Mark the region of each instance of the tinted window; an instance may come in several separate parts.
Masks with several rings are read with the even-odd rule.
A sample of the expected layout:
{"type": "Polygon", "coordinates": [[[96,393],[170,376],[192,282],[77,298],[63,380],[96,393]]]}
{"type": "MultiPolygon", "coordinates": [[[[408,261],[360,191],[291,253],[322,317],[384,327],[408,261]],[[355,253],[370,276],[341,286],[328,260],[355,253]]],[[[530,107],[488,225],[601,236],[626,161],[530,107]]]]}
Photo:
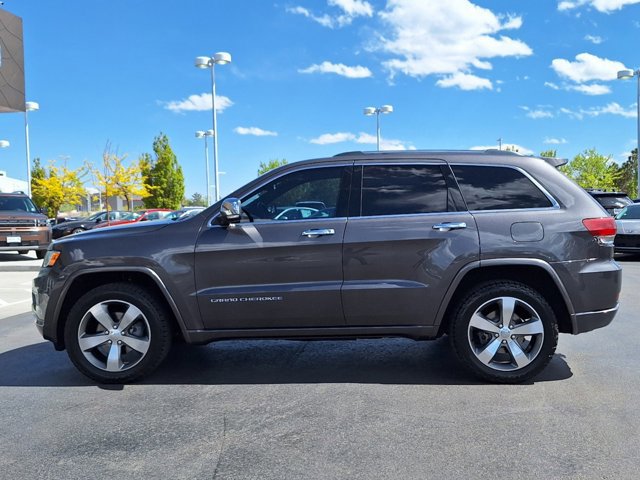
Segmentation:
{"type": "Polygon", "coordinates": [[[487,166],[451,166],[469,210],[523,209],[524,208],[541,208],[553,206],[550,201],[531,180],[519,171],[512,168],[487,166]]]}
{"type": "Polygon", "coordinates": [[[269,183],[242,200],[243,207],[254,219],[269,220],[296,220],[310,218],[317,216],[327,217],[344,216],[344,210],[347,202],[346,198],[349,178],[345,167],[329,167],[304,170],[288,174],[269,183]]]}
{"type": "Polygon", "coordinates": [[[364,166],[362,182],[362,216],[385,215],[412,214],[440,212],[447,211],[447,186],[439,165],[406,165],[386,166],[364,166]]]}

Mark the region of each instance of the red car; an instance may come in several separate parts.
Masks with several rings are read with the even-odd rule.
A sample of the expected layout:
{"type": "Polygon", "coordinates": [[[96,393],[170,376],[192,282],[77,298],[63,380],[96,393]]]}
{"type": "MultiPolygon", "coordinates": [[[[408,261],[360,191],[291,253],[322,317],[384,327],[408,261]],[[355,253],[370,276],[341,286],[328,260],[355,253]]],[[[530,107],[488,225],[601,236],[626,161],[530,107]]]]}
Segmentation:
{"type": "Polygon", "coordinates": [[[148,209],[136,212],[131,212],[131,215],[121,219],[113,221],[99,223],[93,228],[99,228],[120,225],[135,223],[145,221],[150,221],[163,219],[173,211],[170,209],[148,209]]]}

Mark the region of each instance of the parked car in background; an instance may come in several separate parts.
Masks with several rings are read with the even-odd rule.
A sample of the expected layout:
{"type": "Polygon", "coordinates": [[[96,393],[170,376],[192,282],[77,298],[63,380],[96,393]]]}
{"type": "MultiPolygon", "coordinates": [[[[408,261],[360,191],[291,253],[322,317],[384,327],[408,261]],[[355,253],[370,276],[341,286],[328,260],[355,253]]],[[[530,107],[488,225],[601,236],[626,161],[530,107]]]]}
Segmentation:
{"type": "Polygon", "coordinates": [[[175,210],[171,212],[165,218],[169,220],[175,220],[173,221],[184,219],[196,215],[205,209],[205,207],[182,207],[181,209],[175,210]]]}
{"type": "Polygon", "coordinates": [[[579,334],[607,326],[616,315],[621,287],[621,266],[613,259],[615,222],[585,191],[554,168],[562,161],[525,156],[505,151],[414,151],[369,153],[355,152],[290,164],[266,173],[200,214],[181,221],[137,222],[124,228],[103,228],[54,242],[33,285],[33,307],[39,332],[59,350],[65,349],[79,371],[99,382],[118,383],[136,380],[152,373],[166,357],[174,340],[196,345],[224,339],[261,338],[304,339],[406,337],[422,340],[435,339],[447,334],[456,357],[471,371],[487,381],[513,383],[533,379],[554,356],[559,333],[579,334]],[[321,216],[283,219],[282,211],[322,201],[321,216]]]}
{"type": "Polygon", "coordinates": [[[594,199],[599,202],[610,215],[615,216],[625,207],[633,203],[626,193],[622,192],[612,192],[597,190],[592,190],[588,189],[587,191],[594,199]]]}
{"type": "Polygon", "coordinates": [[[100,228],[140,222],[151,221],[163,219],[173,211],[169,209],[150,209],[134,212],[126,212],[130,214],[115,221],[103,222],[95,226],[95,228],[100,228]]]}
{"type": "Polygon", "coordinates": [[[33,202],[27,195],[22,192],[14,193],[0,193],[0,251],[17,251],[21,254],[25,254],[34,249],[38,258],[43,258],[52,239],[52,230],[47,217],[33,202]]]}
{"type": "Polygon", "coordinates": [[[124,215],[130,213],[125,211],[101,211],[83,219],[66,221],[53,226],[52,230],[53,238],[57,239],[68,235],[80,233],[92,229],[98,224],[107,220],[107,213],[110,221],[114,221],[119,219],[124,215]]]}
{"type": "Polygon", "coordinates": [[[640,253],[640,204],[635,203],[627,206],[615,216],[617,229],[617,233],[614,242],[614,247],[616,252],[625,253],[640,253]]]}

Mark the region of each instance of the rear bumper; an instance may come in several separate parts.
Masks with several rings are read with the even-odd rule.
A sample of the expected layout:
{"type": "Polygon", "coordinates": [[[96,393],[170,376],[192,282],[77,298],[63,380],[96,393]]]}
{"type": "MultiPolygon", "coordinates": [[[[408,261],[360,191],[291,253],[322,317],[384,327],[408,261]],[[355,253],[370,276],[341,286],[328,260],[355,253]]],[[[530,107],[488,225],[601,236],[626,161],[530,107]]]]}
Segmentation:
{"type": "Polygon", "coordinates": [[[617,303],[616,306],[612,308],[604,310],[575,314],[574,334],[578,334],[587,332],[604,327],[610,324],[615,316],[619,308],[617,303]]]}

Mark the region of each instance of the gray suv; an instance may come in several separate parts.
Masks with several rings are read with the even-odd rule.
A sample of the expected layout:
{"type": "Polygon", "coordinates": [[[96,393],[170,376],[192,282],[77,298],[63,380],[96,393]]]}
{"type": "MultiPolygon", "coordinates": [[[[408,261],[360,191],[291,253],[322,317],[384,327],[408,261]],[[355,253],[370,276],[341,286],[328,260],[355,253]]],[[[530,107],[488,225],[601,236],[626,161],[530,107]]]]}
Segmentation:
{"type": "Polygon", "coordinates": [[[414,151],[370,153],[356,152],[286,165],[263,175],[197,215],[181,221],[164,221],[94,230],[54,242],[33,285],[33,304],[38,330],[60,350],[65,349],[78,370],[97,381],[108,383],[133,381],[153,372],[166,356],[174,340],[197,345],[223,339],[262,338],[315,339],[401,336],[423,341],[447,335],[461,364],[486,381],[513,383],[531,379],[547,365],[556,348],[559,333],[578,334],[608,325],[617,313],[622,271],[613,258],[614,220],[585,191],[556,170],[552,160],[496,151],[414,151]]]}

